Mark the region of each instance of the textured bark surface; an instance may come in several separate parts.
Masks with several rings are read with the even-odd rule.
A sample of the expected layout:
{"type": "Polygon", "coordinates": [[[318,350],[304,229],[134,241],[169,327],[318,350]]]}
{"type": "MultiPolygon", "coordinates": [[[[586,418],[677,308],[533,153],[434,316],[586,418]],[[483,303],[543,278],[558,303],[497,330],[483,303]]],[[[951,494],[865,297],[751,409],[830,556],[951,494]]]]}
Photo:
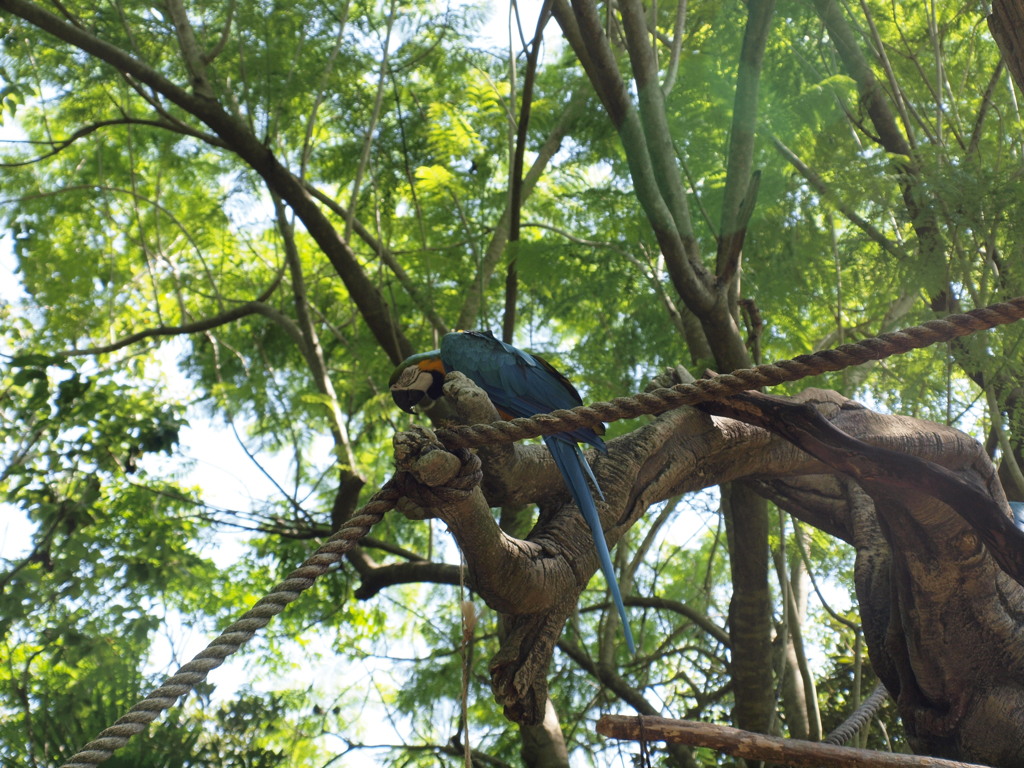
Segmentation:
{"type": "Polygon", "coordinates": [[[989,28],[1000,49],[1003,58],[1019,88],[1024,89],[1024,3],[1019,0],[995,0],[992,4],[992,12],[988,18],[989,28]]]}
{"type": "MultiPolygon", "coordinates": [[[[1024,548],[997,526],[971,526],[982,510],[948,505],[896,471],[886,478],[886,468],[899,466],[889,451],[928,462],[933,470],[987,501],[986,512],[1011,518],[994,468],[979,443],[957,430],[906,417],[877,414],[830,391],[809,390],[788,402],[802,404],[811,421],[861,441],[863,458],[819,435],[826,448],[814,448],[839,469],[764,428],[687,408],[675,410],[609,443],[609,456],[590,456],[608,502],[599,508],[611,546],[651,505],[675,495],[741,479],[807,523],[849,542],[857,549],[856,587],[873,666],[897,701],[914,749],[925,754],[1002,766],[1024,766],[1024,589],[1002,570],[990,550],[1024,548]],[[881,457],[883,470],[870,465],[881,457]]],[[[556,470],[543,447],[514,445],[481,448],[484,493],[432,511],[448,523],[463,549],[474,586],[489,604],[506,615],[507,638],[492,665],[494,691],[510,716],[522,723],[541,723],[547,703],[545,673],[563,625],[598,564],[587,526],[564,493],[556,470]],[[523,541],[498,529],[491,507],[536,502],[541,511],[537,524],[523,541]]],[[[445,389],[461,421],[482,422],[496,418],[488,400],[466,378],[452,374],[445,389]]],[[[733,408],[734,414],[755,422],[761,417],[733,408]]]]}
{"type": "MultiPolygon", "coordinates": [[[[1016,553],[1024,549],[1024,535],[1011,525],[1003,527],[1011,516],[994,469],[980,445],[961,434],[918,421],[918,437],[905,432],[892,444],[908,457],[890,455],[884,440],[858,448],[832,430],[843,410],[828,423],[818,408],[804,430],[802,416],[785,403],[777,410],[744,415],[786,434],[788,438],[858,479],[840,481],[841,495],[832,493],[807,521],[846,516],[847,540],[857,548],[856,584],[867,643],[875,669],[895,699],[914,750],[935,756],[1002,766],[1024,766],[1024,645],[1019,637],[1024,606],[1020,572],[1012,579],[998,563],[1012,564],[1016,553]],[[903,467],[915,455],[922,458],[921,439],[935,439],[934,446],[924,451],[930,466],[903,467]]],[[[765,396],[745,395],[736,399],[757,408],[765,396]]],[[[805,494],[803,505],[789,507],[796,516],[813,503],[805,494]]],[[[712,406],[713,410],[740,414],[748,409],[712,406]]]]}

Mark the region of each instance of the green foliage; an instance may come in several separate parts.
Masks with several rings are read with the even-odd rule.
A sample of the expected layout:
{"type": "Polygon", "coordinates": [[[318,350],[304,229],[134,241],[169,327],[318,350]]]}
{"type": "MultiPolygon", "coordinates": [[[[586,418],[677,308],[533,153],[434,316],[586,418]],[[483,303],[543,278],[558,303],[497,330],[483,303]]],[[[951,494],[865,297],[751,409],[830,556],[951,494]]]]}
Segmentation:
{"type": "MultiPolygon", "coordinates": [[[[7,148],[0,180],[0,220],[24,297],[0,303],[0,509],[32,527],[26,551],[8,556],[0,574],[0,761],[14,765],[54,765],[110,723],[152,684],[146,662],[177,623],[212,632],[286,576],[389,476],[391,435],[409,421],[393,409],[385,384],[393,365],[339,272],[300,221],[287,241],[267,181],[205,121],[137,80],[10,17],[0,31],[0,113],[25,131],[30,143],[7,148]],[[230,511],[210,502],[178,464],[188,419],[228,424],[277,483],[279,494],[230,511]],[[216,532],[237,528],[251,533],[232,564],[214,566],[208,548],[216,532]],[[187,403],[167,395],[167,368],[188,384],[187,403]]],[[[217,104],[255,136],[256,155],[269,154],[334,205],[321,208],[413,347],[428,350],[466,311],[474,327],[501,329],[508,266],[516,265],[517,341],[567,372],[589,401],[636,393],[667,366],[706,367],[675,324],[682,302],[634,185],[622,140],[569,50],[549,35],[537,73],[525,157],[528,170],[554,131],[560,147],[524,198],[519,241],[506,243],[503,234],[524,65],[479,40],[484,8],[397,4],[223,1],[188,7],[217,104]]],[[[1018,191],[1022,148],[1017,105],[1002,78],[985,94],[998,55],[974,9],[865,2],[887,57],[871,64],[889,93],[898,82],[911,155],[878,144],[854,83],[809,3],[780,1],[765,55],[754,160],[762,182],[744,246],[740,295],[754,300],[766,324],[759,338],[761,359],[784,358],[932,318],[940,304],[976,306],[1024,292],[1024,200],[1018,191]],[[773,145],[786,145],[817,177],[812,181],[773,145]]],[[[260,637],[247,664],[254,683],[225,704],[190,700],[109,765],[323,765],[361,751],[385,719],[398,735],[372,753],[406,765],[437,765],[466,733],[459,710],[463,668],[458,590],[437,574],[360,599],[361,576],[350,563],[325,577],[260,637]],[[294,680],[333,655],[347,672],[294,680]]],[[[611,649],[627,684],[670,713],[725,721],[732,706],[728,648],[691,611],[724,629],[730,598],[728,547],[711,498],[695,494],[667,513],[657,504],[619,546],[627,555],[648,548],[632,576],[637,595],[662,597],[671,607],[633,606],[641,658],[611,649]],[[690,537],[676,535],[698,513],[708,522],[690,537]]],[[[695,262],[714,271],[746,5],[691,1],[665,115],[693,217],[695,262]]],[[[1018,454],[1023,424],[1021,332],[1012,328],[790,387],[828,386],[877,408],[948,423],[983,437],[993,421],[1005,421],[1018,454]],[[994,388],[1002,413],[985,414],[979,382],[994,388]]],[[[627,709],[593,670],[612,634],[602,580],[595,578],[554,659],[550,685],[573,762],[611,763],[611,747],[592,733],[597,711],[627,709]]],[[[190,76],[167,8],[131,1],[75,5],[73,22],[185,88],[190,76]]],[[[821,661],[815,668],[825,726],[833,726],[875,682],[844,607],[841,620],[814,609],[808,625],[821,661]]],[[[499,761],[516,764],[522,743],[490,696],[487,666],[503,629],[482,606],[467,665],[471,744],[499,761]]],[[[460,562],[445,530],[395,513],[376,526],[361,551],[372,565],[460,562]]],[[[836,591],[852,591],[851,552],[804,526],[808,562],[816,578],[836,591]]],[[[663,77],[672,58],[677,7],[661,2],[649,11],[663,77]]],[[[885,715],[891,746],[902,747],[898,724],[885,715]]],[[[636,429],[637,422],[618,422],[609,439],[636,429]]],[[[621,22],[613,15],[607,27],[619,47],[621,22]]],[[[516,511],[523,529],[532,524],[534,509],[516,511]]],[[[698,764],[718,764],[717,755],[697,751],[698,764]]],[[[801,558],[790,536],[786,561],[801,558]]],[[[875,730],[867,745],[888,746],[875,730]]]]}

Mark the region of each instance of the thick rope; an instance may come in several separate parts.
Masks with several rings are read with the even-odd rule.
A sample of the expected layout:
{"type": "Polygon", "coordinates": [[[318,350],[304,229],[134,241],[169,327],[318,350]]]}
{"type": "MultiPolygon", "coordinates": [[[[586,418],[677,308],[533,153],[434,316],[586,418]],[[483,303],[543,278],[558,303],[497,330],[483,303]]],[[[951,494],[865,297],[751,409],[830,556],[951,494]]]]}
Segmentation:
{"type": "Polygon", "coordinates": [[[841,724],[828,735],[823,741],[827,743],[842,746],[848,743],[877,713],[888,697],[888,692],[884,685],[879,683],[867,699],[841,724]]]}
{"type": "Polygon", "coordinates": [[[654,415],[682,406],[708,400],[723,399],[743,391],[794,381],[810,376],[840,370],[1013,322],[1024,317],[1024,296],[1009,301],[955,315],[816,353],[746,369],[740,369],[728,374],[612,400],[531,417],[437,430],[437,438],[449,448],[515,442],[523,439],[646,415],[654,415]]]}
{"type": "MultiPolygon", "coordinates": [[[[507,421],[437,430],[436,435],[447,448],[468,448],[488,444],[508,442],[644,415],[651,415],[705,400],[721,399],[737,393],[854,366],[1012,322],[1024,317],[1024,296],[1007,302],[990,306],[809,355],[681,385],[572,409],[507,421]]],[[[190,691],[233,654],[336,563],[391,509],[403,493],[393,477],[347,522],[290,575],[172,676],[60,767],[65,768],[91,768],[103,762],[190,691]]]]}
{"type": "Polygon", "coordinates": [[[145,730],[161,713],[174,705],[177,699],[189,693],[229,656],[237,651],[273,618],[340,560],[395,504],[400,495],[393,477],[351,518],[301,565],[241,617],[176,673],[68,760],[61,768],[92,768],[112,756],[113,752],[126,745],[131,737],[145,730]]]}

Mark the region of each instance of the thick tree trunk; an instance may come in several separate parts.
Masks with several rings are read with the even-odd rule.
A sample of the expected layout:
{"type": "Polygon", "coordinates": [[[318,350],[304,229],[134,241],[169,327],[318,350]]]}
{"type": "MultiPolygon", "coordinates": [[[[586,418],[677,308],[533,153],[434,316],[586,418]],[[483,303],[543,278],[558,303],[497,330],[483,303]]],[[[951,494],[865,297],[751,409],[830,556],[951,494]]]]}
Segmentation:
{"type": "Polygon", "coordinates": [[[738,728],[767,733],[773,709],[773,674],[771,662],[772,652],[769,632],[772,621],[772,600],[768,583],[768,528],[767,501],[741,482],[721,486],[730,554],[730,567],[734,592],[730,603],[729,626],[731,645],[730,664],[735,698],[734,720],[738,728]]]}
{"type": "Polygon", "coordinates": [[[556,710],[549,696],[546,701],[544,717],[538,725],[520,725],[521,751],[523,765],[529,768],[568,768],[569,764],[567,750],[556,710]]]}

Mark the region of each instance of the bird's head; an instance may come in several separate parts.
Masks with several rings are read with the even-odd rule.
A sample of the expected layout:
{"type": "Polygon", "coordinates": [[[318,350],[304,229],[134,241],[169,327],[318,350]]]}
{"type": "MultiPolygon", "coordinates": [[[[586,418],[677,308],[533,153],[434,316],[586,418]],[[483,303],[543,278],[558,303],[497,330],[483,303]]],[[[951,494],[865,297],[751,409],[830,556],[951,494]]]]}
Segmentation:
{"type": "Polygon", "coordinates": [[[394,402],[404,411],[412,414],[415,406],[426,408],[442,397],[442,387],[446,371],[440,357],[439,349],[410,356],[396,368],[389,381],[389,388],[394,402]]]}

